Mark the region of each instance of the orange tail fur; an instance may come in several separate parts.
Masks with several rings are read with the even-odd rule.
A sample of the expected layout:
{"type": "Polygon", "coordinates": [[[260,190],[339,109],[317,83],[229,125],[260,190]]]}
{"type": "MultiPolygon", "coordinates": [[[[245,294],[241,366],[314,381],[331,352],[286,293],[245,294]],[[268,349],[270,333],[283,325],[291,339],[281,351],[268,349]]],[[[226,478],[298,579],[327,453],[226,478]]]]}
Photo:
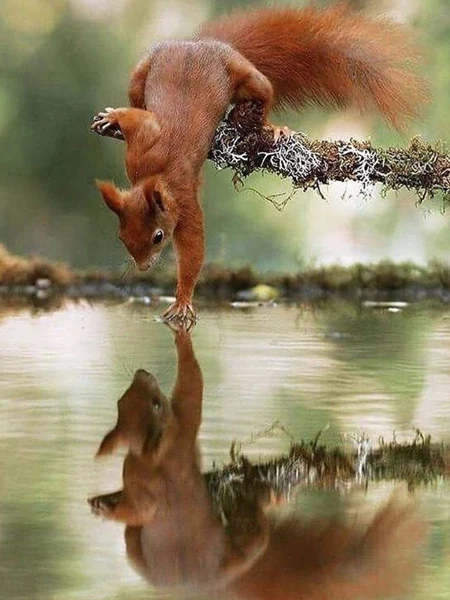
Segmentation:
{"type": "Polygon", "coordinates": [[[416,117],[427,96],[425,83],[413,70],[420,56],[413,43],[412,34],[404,27],[382,19],[372,19],[350,10],[343,3],[336,6],[322,10],[310,7],[302,9],[276,8],[234,13],[202,26],[197,38],[212,38],[228,43],[254,64],[272,83],[275,94],[275,108],[290,107],[298,108],[309,103],[339,107],[355,105],[363,111],[375,106],[394,127],[401,129],[407,119],[416,117]]]}

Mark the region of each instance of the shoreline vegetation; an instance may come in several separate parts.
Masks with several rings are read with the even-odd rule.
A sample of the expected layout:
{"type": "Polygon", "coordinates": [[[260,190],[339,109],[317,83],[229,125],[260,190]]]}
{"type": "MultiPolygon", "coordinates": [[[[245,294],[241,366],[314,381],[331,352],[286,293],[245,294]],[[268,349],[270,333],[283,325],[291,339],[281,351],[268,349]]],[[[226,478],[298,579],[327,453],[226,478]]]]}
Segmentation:
{"type": "MultiPolygon", "coordinates": [[[[277,301],[303,301],[312,302],[336,298],[350,301],[383,302],[415,302],[423,300],[433,300],[445,304],[450,303],[450,265],[432,262],[425,266],[408,263],[396,263],[383,261],[376,264],[357,264],[346,267],[340,265],[311,267],[288,274],[272,274],[258,275],[249,266],[234,270],[218,265],[208,265],[204,268],[197,290],[198,302],[235,302],[249,305],[277,301]]],[[[74,270],[64,264],[34,257],[24,258],[11,254],[0,244],[0,299],[16,300],[20,303],[50,303],[66,298],[70,299],[109,300],[142,299],[150,302],[172,294],[176,284],[175,267],[164,267],[164,273],[157,269],[143,273],[138,271],[123,273],[112,270],[74,270]]]]}

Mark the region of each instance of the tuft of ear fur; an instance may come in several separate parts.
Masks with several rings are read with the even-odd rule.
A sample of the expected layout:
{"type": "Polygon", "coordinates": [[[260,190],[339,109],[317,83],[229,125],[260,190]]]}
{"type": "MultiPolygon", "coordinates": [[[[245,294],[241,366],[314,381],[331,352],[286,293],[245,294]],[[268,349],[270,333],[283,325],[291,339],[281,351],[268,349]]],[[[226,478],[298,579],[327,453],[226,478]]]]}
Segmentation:
{"type": "Polygon", "coordinates": [[[166,203],[163,194],[156,188],[157,182],[156,178],[151,177],[147,179],[144,183],[143,188],[143,192],[146,200],[150,208],[154,207],[158,210],[162,212],[166,212],[166,203]]]}
{"type": "Polygon", "coordinates": [[[117,447],[118,446],[125,443],[122,436],[116,426],[115,428],[105,435],[102,441],[96,454],[96,457],[112,454],[117,447]]]}
{"type": "Polygon", "coordinates": [[[156,189],[153,193],[153,199],[155,203],[162,212],[164,212],[166,210],[161,193],[157,190],[156,189]]]}
{"type": "Polygon", "coordinates": [[[123,197],[121,193],[112,182],[106,181],[102,181],[96,180],[96,185],[98,189],[102,195],[105,202],[110,209],[118,215],[123,211],[124,203],[123,197]]]}

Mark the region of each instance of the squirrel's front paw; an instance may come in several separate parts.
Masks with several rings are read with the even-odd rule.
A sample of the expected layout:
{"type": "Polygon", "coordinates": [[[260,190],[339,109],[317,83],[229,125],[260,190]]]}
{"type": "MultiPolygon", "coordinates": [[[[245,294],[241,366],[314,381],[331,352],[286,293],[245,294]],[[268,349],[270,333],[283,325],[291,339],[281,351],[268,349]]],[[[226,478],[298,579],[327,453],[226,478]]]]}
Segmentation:
{"type": "Polygon", "coordinates": [[[183,328],[190,329],[197,321],[197,317],[194,309],[191,303],[187,301],[177,300],[163,313],[163,320],[168,323],[175,323],[183,328]]]}
{"type": "Polygon", "coordinates": [[[91,126],[91,130],[96,133],[103,136],[115,137],[121,139],[124,137],[118,122],[118,110],[108,107],[94,116],[91,126]]]}
{"type": "Polygon", "coordinates": [[[95,515],[101,516],[105,518],[110,518],[120,500],[122,495],[121,491],[113,493],[98,496],[88,499],[88,503],[90,504],[92,511],[95,515]]]}

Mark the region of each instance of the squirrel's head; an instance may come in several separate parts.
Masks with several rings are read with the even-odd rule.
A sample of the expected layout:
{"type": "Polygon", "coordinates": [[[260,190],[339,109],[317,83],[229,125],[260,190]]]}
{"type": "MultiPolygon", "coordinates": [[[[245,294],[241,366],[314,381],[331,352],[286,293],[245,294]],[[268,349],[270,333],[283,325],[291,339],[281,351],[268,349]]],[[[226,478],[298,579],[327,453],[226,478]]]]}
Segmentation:
{"type": "Polygon", "coordinates": [[[160,389],[154,376],[143,369],[138,369],[135,374],[131,384],[118,402],[118,417],[116,426],[106,435],[100,445],[97,456],[110,454],[120,445],[128,446],[131,452],[138,454],[150,453],[156,449],[161,441],[164,430],[169,421],[171,413],[170,402],[160,389]]]}
{"type": "Polygon", "coordinates": [[[146,270],[151,266],[171,237],[176,223],[175,217],[171,209],[173,203],[168,193],[164,190],[160,180],[155,177],[151,177],[128,190],[119,190],[112,182],[97,181],[96,184],[106,204],[119,217],[119,237],[136,263],[140,270],[146,270]]]}

